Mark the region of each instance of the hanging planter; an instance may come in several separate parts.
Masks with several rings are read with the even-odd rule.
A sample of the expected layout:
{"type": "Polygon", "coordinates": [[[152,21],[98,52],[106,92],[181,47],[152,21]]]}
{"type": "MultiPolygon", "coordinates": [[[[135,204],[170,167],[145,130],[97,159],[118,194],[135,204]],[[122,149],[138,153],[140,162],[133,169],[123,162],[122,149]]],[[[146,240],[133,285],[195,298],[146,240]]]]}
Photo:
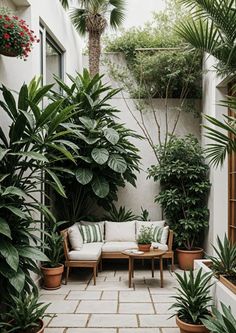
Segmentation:
{"type": "Polygon", "coordinates": [[[24,20],[20,20],[17,16],[8,15],[3,13],[0,17],[0,54],[10,57],[18,57],[22,59],[26,60],[32,50],[33,44],[40,41],[34,33],[29,27],[24,20]]]}

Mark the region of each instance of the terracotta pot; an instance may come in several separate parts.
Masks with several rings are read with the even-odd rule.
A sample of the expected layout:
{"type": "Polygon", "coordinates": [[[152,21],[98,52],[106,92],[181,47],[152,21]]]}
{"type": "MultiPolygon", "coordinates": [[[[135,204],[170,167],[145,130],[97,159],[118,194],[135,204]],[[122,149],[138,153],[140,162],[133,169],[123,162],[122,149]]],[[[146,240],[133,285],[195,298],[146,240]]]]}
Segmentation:
{"type": "Polygon", "coordinates": [[[52,290],[59,289],[61,286],[62,275],[64,270],[64,265],[62,264],[60,264],[60,266],[53,268],[49,268],[45,265],[43,265],[41,266],[41,270],[43,274],[44,281],[43,286],[44,289],[48,289],[52,290]]]}
{"type": "Polygon", "coordinates": [[[191,250],[188,250],[176,249],[177,256],[180,269],[187,270],[193,269],[194,261],[194,260],[203,258],[203,249],[201,248],[196,248],[190,251],[191,250]]]}
{"type": "Polygon", "coordinates": [[[40,320],[40,325],[41,329],[36,333],[44,333],[45,324],[44,324],[43,320],[40,319],[39,322],[40,320]]]}
{"type": "Polygon", "coordinates": [[[19,54],[13,50],[11,49],[0,48],[0,54],[5,55],[3,56],[13,57],[17,57],[19,54]]]}
{"type": "Polygon", "coordinates": [[[138,247],[139,251],[148,252],[150,251],[151,245],[152,244],[138,244],[138,247]]]}
{"type": "Polygon", "coordinates": [[[180,329],[180,332],[183,333],[193,333],[191,332],[198,333],[209,333],[209,330],[203,325],[197,325],[189,324],[179,319],[177,315],[176,317],[176,321],[177,325],[180,329]]]}

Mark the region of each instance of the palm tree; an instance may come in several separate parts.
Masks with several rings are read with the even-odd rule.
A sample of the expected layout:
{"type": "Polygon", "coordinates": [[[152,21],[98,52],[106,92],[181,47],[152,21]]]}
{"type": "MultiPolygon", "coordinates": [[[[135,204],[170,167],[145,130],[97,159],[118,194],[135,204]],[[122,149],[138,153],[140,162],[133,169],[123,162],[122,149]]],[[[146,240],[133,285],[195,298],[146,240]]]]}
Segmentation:
{"type": "MultiPolygon", "coordinates": [[[[89,42],[89,70],[92,77],[98,73],[99,73],[99,67],[101,51],[101,36],[109,24],[113,29],[117,29],[122,23],[125,17],[125,0],[77,0],[78,2],[79,8],[72,8],[70,15],[73,23],[80,35],[85,36],[88,32],[89,42]]],[[[65,9],[69,7],[69,0],[60,0],[65,9]]]]}
{"type": "MultiPolygon", "coordinates": [[[[204,51],[215,57],[218,61],[216,66],[219,73],[236,75],[236,15],[235,0],[179,0],[188,8],[191,15],[189,20],[180,23],[176,29],[180,36],[197,49],[204,51]]],[[[210,144],[206,150],[212,164],[217,166],[220,164],[222,165],[227,155],[236,152],[236,97],[229,97],[222,104],[232,110],[232,116],[224,116],[224,121],[219,121],[213,117],[209,116],[204,117],[215,127],[204,126],[207,130],[206,136],[215,142],[210,144]]]]}

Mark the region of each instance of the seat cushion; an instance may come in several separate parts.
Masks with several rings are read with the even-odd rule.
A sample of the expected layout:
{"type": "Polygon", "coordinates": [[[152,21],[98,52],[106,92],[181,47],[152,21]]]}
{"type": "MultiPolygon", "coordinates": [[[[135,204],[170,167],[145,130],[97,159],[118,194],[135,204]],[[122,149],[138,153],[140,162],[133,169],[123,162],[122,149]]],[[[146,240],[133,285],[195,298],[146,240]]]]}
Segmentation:
{"type": "Polygon", "coordinates": [[[80,260],[84,260],[88,261],[93,260],[98,260],[101,254],[103,243],[101,242],[97,243],[84,243],[82,249],[78,251],[73,251],[75,250],[70,251],[68,255],[70,260],[76,260],[74,261],[80,260]]]}
{"type": "Polygon", "coordinates": [[[121,252],[127,249],[136,248],[137,248],[137,243],[135,242],[105,242],[102,248],[102,252],[108,253],[111,252],[121,252]]]}
{"type": "Polygon", "coordinates": [[[135,242],[136,238],[135,227],[135,221],[125,222],[107,222],[106,220],[105,225],[105,241],[108,242],[135,242]]]}
{"type": "Polygon", "coordinates": [[[68,228],[68,235],[70,244],[72,249],[77,251],[82,249],[83,245],[83,239],[81,233],[79,229],[79,225],[80,224],[76,223],[75,224],[68,228]]]}
{"type": "Polygon", "coordinates": [[[152,245],[154,248],[158,248],[160,250],[167,251],[168,249],[168,245],[166,244],[162,244],[157,242],[153,242],[152,245]]]}
{"type": "Polygon", "coordinates": [[[141,227],[143,226],[148,227],[152,226],[154,231],[154,229],[156,226],[160,227],[164,227],[165,221],[166,220],[163,220],[159,221],[136,221],[136,232],[137,238],[140,232],[141,227]]]}

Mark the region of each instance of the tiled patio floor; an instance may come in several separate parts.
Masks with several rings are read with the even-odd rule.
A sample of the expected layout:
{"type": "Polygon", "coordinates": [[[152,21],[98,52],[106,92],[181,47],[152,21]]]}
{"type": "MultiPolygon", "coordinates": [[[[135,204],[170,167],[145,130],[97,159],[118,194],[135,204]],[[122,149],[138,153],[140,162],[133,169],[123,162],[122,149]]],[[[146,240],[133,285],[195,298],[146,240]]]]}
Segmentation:
{"type": "Polygon", "coordinates": [[[127,268],[118,264],[115,266],[115,270],[107,268],[100,272],[97,278],[97,284],[95,287],[91,278],[91,271],[78,269],[73,272],[68,285],[62,285],[61,289],[54,291],[41,290],[41,300],[51,303],[47,311],[53,316],[45,319],[47,326],[45,333],[153,333],[178,333],[174,318],[169,318],[172,312],[168,309],[172,301],[170,297],[175,294],[175,290],[176,282],[173,274],[166,269],[164,272],[164,288],[160,289],[159,271],[155,271],[155,278],[152,280],[150,269],[142,267],[136,270],[132,288],[128,289],[128,273],[127,268]]]}

